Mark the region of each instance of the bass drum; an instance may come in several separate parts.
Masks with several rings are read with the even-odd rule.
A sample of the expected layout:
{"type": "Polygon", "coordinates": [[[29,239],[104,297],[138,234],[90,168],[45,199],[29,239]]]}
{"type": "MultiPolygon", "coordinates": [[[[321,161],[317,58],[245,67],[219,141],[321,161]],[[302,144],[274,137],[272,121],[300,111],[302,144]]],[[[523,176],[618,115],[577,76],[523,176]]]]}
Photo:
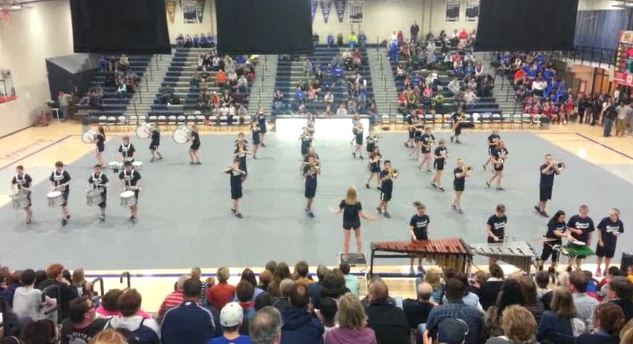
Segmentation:
{"type": "Polygon", "coordinates": [[[142,123],[136,128],[135,132],[137,137],[141,139],[148,139],[151,137],[152,131],[152,125],[148,123],[142,123]]]}
{"type": "Polygon", "coordinates": [[[184,144],[188,142],[190,135],[191,132],[189,128],[185,126],[180,126],[174,131],[172,135],[172,139],[177,143],[180,144],[184,144]]]}
{"type": "Polygon", "coordinates": [[[82,142],[86,143],[87,144],[91,144],[95,142],[95,140],[97,133],[94,129],[92,129],[83,133],[81,137],[82,142]]]}

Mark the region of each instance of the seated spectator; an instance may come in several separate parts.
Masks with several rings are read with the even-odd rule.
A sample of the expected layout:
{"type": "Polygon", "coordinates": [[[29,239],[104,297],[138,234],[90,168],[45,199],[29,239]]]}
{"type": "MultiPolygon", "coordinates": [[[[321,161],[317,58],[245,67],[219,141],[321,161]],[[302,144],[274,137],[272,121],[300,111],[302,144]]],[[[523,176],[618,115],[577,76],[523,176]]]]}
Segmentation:
{"type": "MultiPolygon", "coordinates": [[[[241,335],[238,330],[243,320],[243,311],[241,306],[234,302],[226,304],[220,313],[220,322],[223,332],[222,336],[210,340],[207,344],[250,344],[251,340],[249,336],[241,335]]],[[[200,343],[200,341],[196,341],[196,343],[200,343]]]]}
{"type": "Polygon", "coordinates": [[[301,284],[307,286],[315,282],[310,278],[309,273],[309,266],[307,262],[304,261],[300,261],[296,263],[295,268],[294,275],[295,283],[297,284],[301,284]]]}
{"type": "Polygon", "coordinates": [[[120,315],[117,304],[119,296],[122,294],[122,290],[118,289],[111,289],[103,295],[101,299],[101,303],[96,310],[96,316],[104,318],[121,316],[120,315]]]}
{"type": "Polygon", "coordinates": [[[330,297],[325,297],[321,299],[320,308],[315,312],[318,318],[324,326],[325,333],[326,333],[336,328],[336,323],[335,319],[338,309],[337,300],[330,297]]]}
{"type": "Polygon", "coordinates": [[[544,307],[541,301],[539,300],[537,292],[537,287],[535,283],[531,277],[527,276],[522,276],[518,279],[521,286],[523,294],[523,305],[527,310],[531,312],[535,319],[538,324],[541,318],[544,311],[544,307]]]}
{"type": "Polygon", "coordinates": [[[501,319],[506,308],[513,305],[522,305],[523,301],[523,295],[521,286],[517,280],[513,279],[506,279],[504,282],[497,301],[496,304],[487,309],[485,320],[488,334],[494,336],[501,336],[503,332],[501,325],[501,319]]]}
{"type": "Polygon", "coordinates": [[[77,289],[72,287],[70,281],[63,276],[64,266],[60,264],[52,264],[46,269],[47,279],[39,284],[38,288],[46,293],[49,298],[57,297],[57,293],[54,291],[57,286],[59,289],[60,300],[57,300],[57,304],[60,309],[60,320],[68,318],[69,314],[69,302],[78,297],[77,289]]]}
{"type": "Polygon", "coordinates": [[[185,281],[192,277],[188,275],[181,275],[175,285],[173,292],[166,296],[161,305],[158,312],[158,316],[159,322],[161,321],[166,312],[166,311],[179,305],[183,302],[184,298],[183,290],[185,281]]]}
{"type": "Polygon", "coordinates": [[[259,279],[258,288],[265,292],[268,290],[268,286],[272,283],[273,277],[273,273],[269,270],[265,270],[261,273],[260,274],[259,279]]]}
{"type": "Polygon", "coordinates": [[[501,328],[504,335],[497,337],[493,337],[487,340],[485,344],[535,344],[537,343],[535,339],[536,335],[537,323],[531,313],[526,309],[518,305],[513,305],[505,309],[501,321],[501,328]]]}
{"type": "Polygon", "coordinates": [[[325,333],[324,344],[346,344],[350,343],[361,344],[377,344],[377,339],[373,330],[367,326],[367,316],[364,311],[362,305],[354,296],[347,294],[341,298],[339,308],[336,317],[339,326],[325,333]]]}
{"type": "Polygon", "coordinates": [[[103,330],[109,320],[101,318],[96,318],[95,308],[91,299],[87,296],[83,296],[70,301],[69,308],[70,318],[63,321],[61,325],[61,344],[77,344],[90,342],[91,338],[103,330]]]}
{"type": "Polygon", "coordinates": [[[176,38],[176,43],[177,47],[182,48],[184,46],[185,40],[182,34],[178,34],[178,36],[176,38]]]}
{"type": "Polygon", "coordinates": [[[365,310],[368,317],[368,327],[372,329],[375,333],[378,343],[403,344],[408,344],[410,340],[410,326],[404,311],[388,301],[389,297],[389,291],[387,285],[380,279],[373,280],[368,288],[368,299],[369,303],[365,310]]]}
{"type": "Polygon", "coordinates": [[[243,280],[236,285],[236,299],[239,304],[243,310],[245,320],[249,320],[253,317],[255,313],[254,294],[255,289],[252,284],[247,281],[243,280]]]}
{"type": "Polygon", "coordinates": [[[126,289],[119,298],[118,303],[118,307],[121,313],[121,317],[115,317],[110,319],[106,327],[111,327],[117,329],[124,329],[131,332],[138,339],[137,343],[142,344],[160,344],[158,324],[152,319],[145,319],[137,313],[141,309],[142,297],[135,289],[126,289]]]}
{"type": "Polygon", "coordinates": [[[429,315],[425,332],[423,337],[438,338],[438,332],[442,332],[442,325],[446,318],[458,319],[464,322],[467,326],[467,333],[465,337],[465,344],[475,344],[480,342],[480,336],[483,331],[483,315],[479,310],[474,307],[464,304],[463,297],[467,291],[467,287],[461,280],[454,278],[447,278],[445,292],[447,300],[445,304],[433,308],[429,315]]]}
{"type": "Polygon", "coordinates": [[[23,344],[34,344],[57,343],[59,339],[59,336],[57,324],[54,321],[46,319],[47,320],[39,320],[32,322],[28,323],[23,330],[21,334],[21,341],[18,341],[18,343],[23,344]]]}
{"type": "Polygon", "coordinates": [[[279,291],[280,292],[279,297],[275,297],[272,306],[278,309],[282,314],[285,309],[290,308],[290,295],[292,291],[295,286],[295,281],[289,278],[285,278],[280,284],[279,291]]]}
{"type": "Polygon", "coordinates": [[[323,288],[321,294],[324,297],[330,297],[336,299],[340,298],[343,295],[351,291],[346,288],[344,275],[337,267],[327,273],[324,277],[323,284],[323,288]]]}
{"type": "Polygon", "coordinates": [[[350,273],[350,265],[347,263],[342,262],[339,266],[340,271],[345,275],[345,285],[347,289],[349,289],[354,296],[358,297],[360,292],[360,284],[357,277],[351,274],[350,273]]]}
{"type": "Polygon", "coordinates": [[[208,341],[218,333],[218,325],[215,320],[213,313],[209,310],[199,305],[201,294],[201,282],[197,279],[191,278],[184,281],[182,289],[183,300],[180,304],[167,310],[163,317],[161,328],[161,338],[163,344],[182,344],[194,342],[199,343],[204,343],[208,341]]]}
{"type": "Polygon", "coordinates": [[[432,286],[426,282],[422,282],[417,285],[417,299],[405,299],[403,303],[403,310],[408,320],[410,328],[413,330],[417,328],[421,324],[426,323],[430,312],[436,304],[431,302],[431,298],[433,290],[432,286]]]}
{"type": "Polygon", "coordinates": [[[438,269],[432,268],[428,268],[424,276],[424,282],[429,283],[433,289],[430,301],[434,303],[434,304],[438,304],[442,303],[443,290],[441,282],[441,273],[438,269]]]}
{"type": "Polygon", "coordinates": [[[623,313],[621,308],[611,303],[605,303],[597,306],[593,317],[593,329],[592,333],[581,334],[576,340],[576,344],[594,344],[598,343],[603,344],[616,344],[620,343],[619,333],[625,323],[624,313],[623,313]]]}
{"type": "Polygon", "coordinates": [[[291,278],[291,274],[288,265],[284,262],[279,262],[276,267],[274,273],[273,280],[266,290],[274,297],[278,297],[281,296],[280,291],[280,284],[282,280],[291,278]]]}
{"type": "Polygon", "coordinates": [[[576,316],[576,309],[573,302],[573,298],[569,290],[563,287],[559,287],[554,290],[550,310],[544,312],[543,316],[539,324],[537,334],[537,340],[542,343],[570,344],[575,342],[573,325],[573,320],[576,316]]]}
{"type": "Polygon", "coordinates": [[[216,74],[216,86],[220,87],[224,87],[227,83],[228,79],[227,74],[223,71],[225,70],[220,69],[216,74]]]}
{"type": "Polygon", "coordinates": [[[316,319],[314,319],[308,311],[310,300],[307,287],[303,285],[297,284],[293,288],[290,294],[290,307],[285,309],[281,312],[283,321],[282,332],[282,342],[286,343],[301,343],[305,344],[318,343],[323,343],[324,326],[316,319]]]}
{"type": "MultiPolygon", "coordinates": [[[[12,302],[12,309],[19,319],[23,320],[28,319],[36,321],[46,318],[45,311],[56,305],[56,300],[46,296],[44,301],[42,301],[42,291],[34,287],[35,281],[35,272],[31,269],[27,269],[22,272],[21,280],[22,286],[15,289],[12,302]]],[[[7,299],[7,304],[11,304],[7,299]]]]}
{"type": "Polygon", "coordinates": [[[127,71],[129,68],[130,64],[128,56],[126,54],[122,54],[118,60],[118,70],[123,71],[127,71]]]}
{"type": "Polygon", "coordinates": [[[281,344],[282,328],[282,317],[279,311],[272,307],[268,306],[260,309],[252,320],[249,325],[249,331],[253,344],[281,344]]]}
{"type": "Polygon", "coordinates": [[[547,272],[543,271],[538,271],[535,275],[534,280],[537,286],[537,296],[539,300],[546,294],[552,291],[549,287],[551,280],[550,276],[547,272]]]}
{"type": "Polygon", "coordinates": [[[316,272],[318,281],[311,284],[308,288],[312,304],[318,310],[320,306],[320,301],[323,288],[323,282],[327,273],[330,271],[323,265],[318,265],[316,272]]]}
{"type": "Polygon", "coordinates": [[[338,108],[337,109],[336,116],[339,117],[343,117],[348,115],[348,111],[346,108],[344,102],[340,103],[338,108]]]}
{"type": "Polygon", "coordinates": [[[627,322],[633,318],[633,304],[632,300],[633,296],[633,285],[626,277],[620,276],[616,276],[618,277],[613,277],[609,283],[609,301],[619,306],[623,310],[626,322],[627,322]]]}
{"type": "Polygon", "coordinates": [[[475,103],[478,98],[474,90],[469,88],[464,93],[463,97],[467,107],[471,107],[474,106],[475,103]]]}
{"type": "MultiPolygon", "coordinates": [[[[479,298],[476,294],[471,292],[470,289],[469,280],[465,273],[462,272],[446,271],[445,276],[446,279],[451,278],[456,278],[460,280],[465,285],[467,289],[462,299],[464,303],[478,309],[483,313],[485,312],[480,302],[479,298]]],[[[448,301],[446,295],[443,298],[443,303],[446,303],[448,301]]]]}
{"type": "Polygon", "coordinates": [[[481,295],[480,302],[485,312],[490,306],[495,304],[498,295],[503,285],[504,273],[500,266],[496,264],[489,265],[490,278],[481,286],[481,295]]]}
{"type": "Polygon", "coordinates": [[[486,272],[482,270],[479,270],[475,272],[475,277],[471,284],[470,289],[471,292],[479,296],[480,298],[481,287],[487,280],[489,276],[488,276],[487,272],[486,272]]]}
{"type": "Polygon", "coordinates": [[[207,295],[207,299],[210,304],[217,309],[220,310],[224,307],[224,305],[232,301],[235,295],[235,287],[227,283],[230,276],[228,268],[224,267],[220,267],[217,271],[217,277],[218,283],[208,290],[207,295]]]}
{"type": "Polygon", "coordinates": [[[90,344],[128,344],[128,339],[125,335],[118,331],[113,329],[106,329],[94,336],[90,344]]]}
{"type": "Polygon", "coordinates": [[[591,320],[595,311],[595,310],[599,303],[596,299],[587,295],[588,278],[582,271],[574,271],[569,274],[569,283],[568,288],[572,294],[575,307],[577,312],[576,316],[585,322],[591,328],[591,320]]]}

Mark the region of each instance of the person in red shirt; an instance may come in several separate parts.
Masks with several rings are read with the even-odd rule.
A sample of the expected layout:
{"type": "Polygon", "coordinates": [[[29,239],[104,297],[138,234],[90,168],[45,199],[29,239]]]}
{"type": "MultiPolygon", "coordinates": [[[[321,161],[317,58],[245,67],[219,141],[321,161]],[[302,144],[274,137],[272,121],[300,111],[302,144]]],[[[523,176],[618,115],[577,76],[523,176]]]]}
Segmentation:
{"type": "Polygon", "coordinates": [[[460,41],[467,41],[469,37],[469,35],[466,31],[465,29],[461,29],[463,30],[459,33],[459,37],[460,41]]]}
{"type": "Polygon", "coordinates": [[[186,275],[182,275],[176,283],[175,287],[175,291],[166,296],[159,309],[158,314],[158,319],[160,323],[167,310],[178,306],[184,301],[184,297],[183,290],[184,282],[192,276],[186,275]]]}
{"type": "Polygon", "coordinates": [[[520,68],[515,72],[514,77],[514,83],[517,87],[518,86],[524,83],[526,79],[526,75],[525,71],[521,68],[520,68]]]}
{"type": "Polygon", "coordinates": [[[564,110],[561,114],[561,119],[563,123],[567,123],[567,121],[573,117],[575,108],[575,103],[572,95],[570,94],[569,94],[567,99],[563,106],[563,110],[564,110]]]}
{"type": "Polygon", "coordinates": [[[220,310],[229,302],[233,301],[235,294],[235,287],[227,283],[230,276],[228,268],[224,267],[220,267],[217,271],[217,281],[219,282],[207,291],[207,299],[210,304],[218,310],[220,310]]]}

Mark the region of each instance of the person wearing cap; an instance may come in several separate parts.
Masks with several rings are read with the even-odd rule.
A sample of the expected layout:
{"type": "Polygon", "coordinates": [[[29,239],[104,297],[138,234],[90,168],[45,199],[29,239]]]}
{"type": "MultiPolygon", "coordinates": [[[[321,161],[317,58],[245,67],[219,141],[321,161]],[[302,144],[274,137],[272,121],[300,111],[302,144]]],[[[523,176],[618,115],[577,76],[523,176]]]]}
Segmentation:
{"type": "Polygon", "coordinates": [[[252,344],[251,340],[249,336],[241,335],[238,332],[243,320],[243,311],[241,306],[236,302],[230,302],[223,307],[220,313],[220,325],[223,331],[223,335],[219,337],[211,339],[207,344],[252,344]]]}

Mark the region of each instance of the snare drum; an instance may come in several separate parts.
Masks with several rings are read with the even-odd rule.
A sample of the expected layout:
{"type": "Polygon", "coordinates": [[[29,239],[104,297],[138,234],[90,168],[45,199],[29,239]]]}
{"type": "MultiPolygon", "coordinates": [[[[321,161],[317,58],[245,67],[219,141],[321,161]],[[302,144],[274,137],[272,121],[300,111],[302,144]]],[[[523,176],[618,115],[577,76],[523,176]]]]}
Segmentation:
{"type": "Polygon", "coordinates": [[[137,137],[141,139],[148,139],[151,137],[152,133],[152,125],[146,122],[141,124],[136,128],[135,132],[137,137]]]}
{"type": "Polygon", "coordinates": [[[18,192],[12,195],[11,196],[13,208],[18,209],[23,209],[29,206],[30,202],[28,197],[28,193],[23,191],[18,192]]]}
{"type": "Polygon", "coordinates": [[[96,206],[103,202],[103,198],[102,194],[103,190],[99,188],[91,188],[86,191],[86,197],[87,205],[90,206],[96,206]]]}
{"type": "Polygon", "coordinates": [[[108,163],[108,168],[112,170],[112,171],[116,173],[117,171],[122,169],[123,164],[120,162],[112,161],[108,163]]]}
{"type": "Polygon", "coordinates": [[[64,200],[63,195],[61,191],[52,191],[47,194],[48,203],[49,207],[56,207],[61,206],[64,204],[64,200]]]}
{"type": "Polygon", "coordinates": [[[182,125],[175,130],[172,135],[172,139],[177,143],[180,144],[184,144],[188,142],[190,138],[191,134],[191,130],[186,126],[182,125]]]}
{"type": "Polygon", "coordinates": [[[98,132],[93,129],[90,129],[82,134],[81,139],[84,143],[89,144],[94,143],[97,133],[98,132]]]}
{"type": "Polygon", "coordinates": [[[120,194],[121,204],[122,206],[127,207],[128,207],[136,205],[136,200],[134,191],[125,191],[120,194]]]}
{"type": "Polygon", "coordinates": [[[143,162],[138,161],[134,161],[132,164],[134,169],[137,170],[142,170],[143,164],[143,162]]]}

